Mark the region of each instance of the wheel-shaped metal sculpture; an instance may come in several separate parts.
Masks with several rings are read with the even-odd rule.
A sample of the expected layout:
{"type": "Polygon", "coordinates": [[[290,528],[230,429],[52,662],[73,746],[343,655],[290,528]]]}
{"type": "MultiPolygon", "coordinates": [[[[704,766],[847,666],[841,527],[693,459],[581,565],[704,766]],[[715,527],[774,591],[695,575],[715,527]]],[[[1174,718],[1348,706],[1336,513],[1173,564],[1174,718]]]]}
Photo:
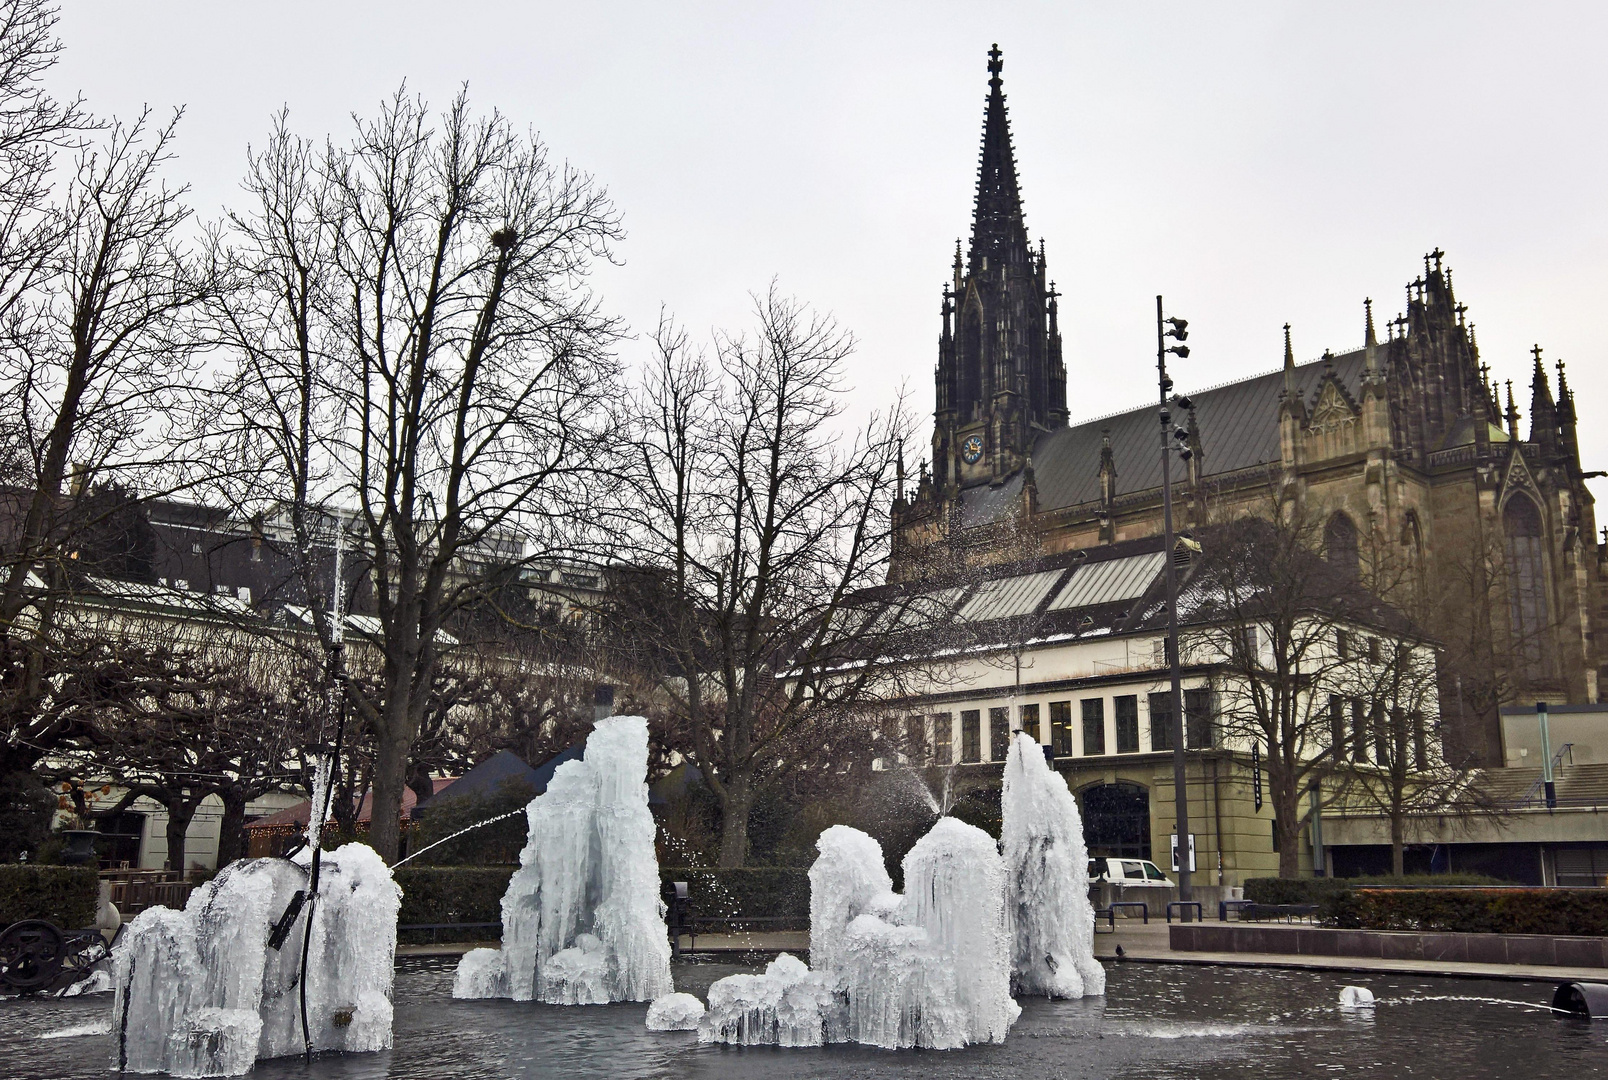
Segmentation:
{"type": "Polygon", "coordinates": [[[56,980],[67,957],[68,950],[64,935],[54,924],[43,920],[25,920],[12,924],[0,933],[0,984],[14,992],[25,993],[47,988],[56,980]]]}

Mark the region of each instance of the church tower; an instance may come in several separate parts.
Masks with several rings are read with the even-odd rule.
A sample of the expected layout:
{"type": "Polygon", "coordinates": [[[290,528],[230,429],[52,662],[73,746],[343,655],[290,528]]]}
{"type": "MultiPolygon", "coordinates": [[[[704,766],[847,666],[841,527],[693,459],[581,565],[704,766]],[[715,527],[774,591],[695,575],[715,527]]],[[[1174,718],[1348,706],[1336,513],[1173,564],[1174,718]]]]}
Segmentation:
{"type": "Polygon", "coordinates": [[[1048,279],[1044,244],[1035,252],[1028,242],[1001,78],[1003,64],[997,44],[989,52],[989,85],[970,246],[963,259],[958,241],[951,283],[944,289],[939,357],[935,375],[937,404],[934,437],[934,484],[946,497],[963,488],[986,483],[998,485],[1023,469],[1038,433],[1067,425],[1065,373],[1058,327],[1057,294],[1048,279]]]}

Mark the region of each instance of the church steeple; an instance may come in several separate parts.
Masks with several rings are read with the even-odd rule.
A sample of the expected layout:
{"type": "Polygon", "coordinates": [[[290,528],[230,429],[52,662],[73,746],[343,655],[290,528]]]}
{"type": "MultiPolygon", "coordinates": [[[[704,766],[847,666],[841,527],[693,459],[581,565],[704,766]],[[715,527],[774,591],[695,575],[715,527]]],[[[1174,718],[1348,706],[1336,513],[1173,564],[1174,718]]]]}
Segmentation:
{"type": "Polygon", "coordinates": [[[1066,426],[1066,368],[1062,360],[1058,296],[1049,278],[1043,243],[1035,253],[1026,232],[1001,74],[1004,64],[997,44],[988,52],[989,79],[970,246],[963,263],[957,250],[952,286],[947,288],[936,378],[938,407],[934,443],[935,474],[940,488],[965,487],[986,481],[1001,486],[1028,466],[1040,432],[1066,426]]]}
{"type": "Polygon", "coordinates": [[[1003,262],[1024,265],[1030,262],[1031,252],[1023,215],[1017,173],[1001,76],[1004,61],[996,43],[989,52],[989,88],[978,174],[969,267],[972,272],[1003,262]]]}

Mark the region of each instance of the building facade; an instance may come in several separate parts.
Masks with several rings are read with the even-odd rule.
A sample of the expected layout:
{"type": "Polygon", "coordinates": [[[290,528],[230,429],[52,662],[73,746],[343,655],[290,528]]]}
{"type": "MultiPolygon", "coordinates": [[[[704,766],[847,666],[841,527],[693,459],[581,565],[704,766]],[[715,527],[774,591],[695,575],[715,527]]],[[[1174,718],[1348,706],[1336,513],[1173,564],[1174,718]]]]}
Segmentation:
{"type": "MultiPolygon", "coordinates": [[[[1251,515],[1298,514],[1319,522],[1324,550],[1394,583],[1380,590],[1446,644],[1445,731],[1449,752],[1494,766],[1503,760],[1498,708],[1512,701],[1596,702],[1602,666],[1594,628],[1608,618],[1608,574],[1577,444],[1575,403],[1560,362],[1554,379],[1537,346],[1532,355],[1527,428],[1509,382],[1504,404],[1485,364],[1441,250],[1435,250],[1408,286],[1403,313],[1377,327],[1371,300],[1361,303],[1362,347],[1299,364],[1287,325],[1282,366],[1266,374],[1187,394],[1191,406],[1172,419],[1187,430],[1192,457],[1173,471],[1175,509],[1184,528],[1251,515]]],[[[1034,249],[1024,223],[997,48],[989,56],[989,86],[970,250],[958,254],[943,296],[931,469],[923,466],[915,493],[895,501],[896,545],[891,580],[916,580],[947,560],[1001,560],[992,538],[1003,521],[1026,523],[1046,552],[1089,549],[1162,532],[1158,422],[1153,406],[1071,424],[1066,385],[1097,377],[1109,358],[1062,361],[1058,303],[1042,242],[1034,249]]]]}

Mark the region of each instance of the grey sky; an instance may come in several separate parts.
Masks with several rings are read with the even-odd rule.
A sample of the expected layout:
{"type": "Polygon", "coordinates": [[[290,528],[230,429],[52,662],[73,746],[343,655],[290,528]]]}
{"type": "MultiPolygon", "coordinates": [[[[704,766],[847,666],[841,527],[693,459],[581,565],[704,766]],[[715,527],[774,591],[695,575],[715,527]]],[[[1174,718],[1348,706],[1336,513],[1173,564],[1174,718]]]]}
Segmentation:
{"type": "Polygon", "coordinates": [[[604,181],[626,215],[625,265],[599,277],[607,300],[640,331],[650,329],[663,303],[695,330],[742,323],[749,293],[777,276],[783,288],[835,312],[862,342],[853,375],[862,407],[887,401],[902,381],[930,413],[940,295],[956,237],[967,232],[991,42],[999,41],[1030,234],[1044,237],[1063,299],[1069,401],[1074,421],[1145,402],[1153,393],[1153,295],[1191,321],[1193,354],[1179,387],[1215,384],[1278,366],[1283,322],[1291,321],[1299,360],[1361,344],[1363,296],[1373,296],[1380,320],[1393,317],[1430,248],[1444,247],[1485,358],[1528,410],[1531,343],[1568,361],[1582,416],[1585,466],[1608,467],[1608,431],[1592,422],[1608,385],[1601,329],[1604,261],[1608,8],[1599,4],[709,4],[77,3],[62,16],[67,54],[55,77],[57,90],[81,89],[103,114],[186,105],[175,177],[192,183],[196,208],[209,217],[234,198],[248,140],[259,141],[282,103],[302,134],[347,133],[349,112],[369,113],[402,79],[439,105],[466,79],[474,100],[541,131],[553,150],[604,181]]]}

